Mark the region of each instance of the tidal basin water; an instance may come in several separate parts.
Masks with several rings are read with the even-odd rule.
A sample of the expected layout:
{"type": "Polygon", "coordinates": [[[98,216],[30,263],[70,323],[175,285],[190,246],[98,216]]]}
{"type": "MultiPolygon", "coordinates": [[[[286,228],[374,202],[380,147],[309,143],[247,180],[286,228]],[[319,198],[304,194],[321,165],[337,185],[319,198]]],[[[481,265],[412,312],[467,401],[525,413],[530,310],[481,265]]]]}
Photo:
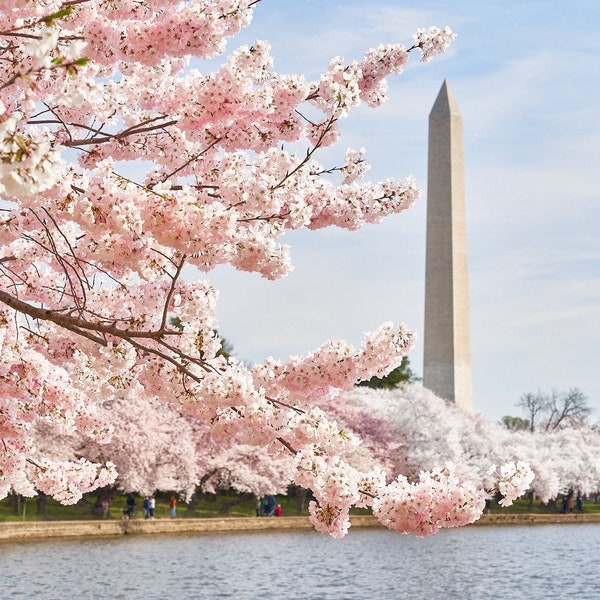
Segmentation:
{"type": "Polygon", "coordinates": [[[302,600],[491,599],[530,600],[574,598],[588,600],[600,598],[600,523],[563,525],[476,527],[445,531],[425,539],[403,536],[381,529],[354,529],[343,540],[334,540],[313,532],[299,532],[206,534],[190,536],[125,536],[120,538],[0,543],[0,598],[48,600],[78,599],[174,600],[233,598],[237,600],[302,600]]]}

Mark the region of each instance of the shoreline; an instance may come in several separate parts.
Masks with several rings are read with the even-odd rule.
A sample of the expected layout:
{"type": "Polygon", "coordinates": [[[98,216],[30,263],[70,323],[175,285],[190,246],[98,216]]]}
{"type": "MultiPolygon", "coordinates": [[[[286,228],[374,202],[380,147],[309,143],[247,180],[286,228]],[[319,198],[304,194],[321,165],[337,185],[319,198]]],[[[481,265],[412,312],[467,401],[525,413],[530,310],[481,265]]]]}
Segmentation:
{"type": "MultiPolygon", "coordinates": [[[[0,522],[0,542],[49,539],[61,539],[89,537],[119,537],[125,535],[137,535],[193,533],[277,531],[308,530],[314,529],[307,516],[267,517],[266,518],[250,517],[194,518],[162,518],[151,520],[138,519],[126,520],[109,519],[105,520],[75,521],[8,521],[0,522]]],[[[600,523],[600,513],[542,514],[517,514],[487,513],[469,527],[508,525],[523,525],[600,523]]],[[[351,517],[352,528],[383,527],[375,518],[369,515],[355,515],[351,517]]]]}

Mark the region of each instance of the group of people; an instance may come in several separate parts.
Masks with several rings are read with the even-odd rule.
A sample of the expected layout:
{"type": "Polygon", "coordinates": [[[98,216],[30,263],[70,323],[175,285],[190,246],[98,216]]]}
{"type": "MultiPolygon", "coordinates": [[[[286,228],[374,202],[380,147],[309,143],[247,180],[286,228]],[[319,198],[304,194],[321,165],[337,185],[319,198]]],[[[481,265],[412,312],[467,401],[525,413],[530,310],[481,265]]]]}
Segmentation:
{"type": "MultiPolygon", "coordinates": [[[[154,517],[156,506],[156,500],[154,495],[145,496],[142,507],[145,519],[153,519],[154,517]]],[[[135,510],[135,497],[131,493],[126,496],[126,507],[123,511],[124,516],[128,518],[133,518],[135,510]]],[[[171,519],[176,517],[177,499],[173,494],[169,500],[169,511],[171,519]]]]}
{"type": "Polygon", "coordinates": [[[573,512],[575,506],[577,513],[583,513],[583,499],[582,495],[579,491],[576,497],[574,500],[574,495],[572,490],[568,490],[570,491],[563,497],[560,511],[562,514],[571,513],[573,512]]]}
{"type": "Polygon", "coordinates": [[[278,517],[282,516],[282,508],[280,504],[276,504],[275,496],[271,495],[262,496],[257,499],[256,510],[256,516],[276,516],[278,517]]]}
{"type": "Polygon", "coordinates": [[[156,505],[156,501],[154,495],[150,496],[146,496],[144,499],[143,504],[144,519],[153,519],[156,505]]]}
{"type": "MultiPolygon", "coordinates": [[[[275,495],[260,496],[257,500],[256,507],[256,516],[259,517],[269,516],[282,517],[282,506],[276,502],[275,495]]],[[[147,495],[144,499],[142,504],[144,519],[153,519],[155,515],[156,505],[156,500],[154,495],[147,495]]],[[[136,506],[135,498],[133,494],[129,493],[126,498],[126,506],[123,510],[123,516],[130,519],[133,518],[136,506]]],[[[169,500],[169,513],[171,518],[175,518],[177,513],[177,499],[173,494],[169,500]]]]}

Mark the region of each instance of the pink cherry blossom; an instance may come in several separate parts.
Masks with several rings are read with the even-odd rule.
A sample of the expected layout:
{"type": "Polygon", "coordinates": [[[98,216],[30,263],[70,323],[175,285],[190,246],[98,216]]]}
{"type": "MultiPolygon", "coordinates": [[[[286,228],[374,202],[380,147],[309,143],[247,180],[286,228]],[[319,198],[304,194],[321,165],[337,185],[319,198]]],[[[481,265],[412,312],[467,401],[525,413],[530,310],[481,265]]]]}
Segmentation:
{"type": "MultiPolygon", "coordinates": [[[[0,0],[0,36],[3,42],[0,68],[0,349],[3,359],[0,369],[0,494],[44,492],[69,503],[98,486],[111,484],[144,492],[163,485],[188,494],[196,485],[217,486],[219,481],[255,494],[293,479],[312,490],[311,518],[319,530],[338,536],[348,531],[350,506],[370,506],[386,525],[419,535],[476,518],[482,496],[458,471],[430,468],[416,479],[386,477],[380,462],[390,463],[387,453],[360,443],[357,434],[319,407],[353,388],[358,381],[393,370],[415,344],[416,335],[403,324],[386,323],[364,337],[359,349],[342,340],[326,341],[314,352],[282,362],[273,358],[251,368],[221,354],[216,313],[218,294],[209,281],[211,270],[224,263],[271,280],[285,276],[293,268],[291,250],[283,238],[288,230],[336,226],[354,230],[410,208],[420,195],[412,177],[368,182],[364,150],[349,150],[339,163],[322,149],[336,146],[341,138],[340,122],[363,103],[377,107],[387,99],[386,76],[401,73],[414,49],[426,60],[446,49],[455,36],[448,28],[419,30],[410,49],[398,44],[369,49],[360,61],[336,57],[314,82],[298,74],[277,74],[269,43],[260,40],[225,53],[226,41],[251,24],[254,10],[268,10],[267,3],[245,0],[4,1],[0,0]],[[186,458],[180,459],[165,449],[177,435],[186,458]],[[230,467],[242,457],[254,466],[257,476],[230,467]],[[53,434],[73,441],[63,447],[51,443],[53,434]],[[260,461],[265,455],[279,463],[272,471],[260,461]],[[144,447],[143,437],[151,432],[155,440],[144,447]],[[209,451],[192,442],[196,433],[209,451]],[[170,457],[166,467],[158,457],[170,457]]],[[[503,488],[513,479],[522,490],[527,481],[524,467],[500,479],[503,488]]]]}

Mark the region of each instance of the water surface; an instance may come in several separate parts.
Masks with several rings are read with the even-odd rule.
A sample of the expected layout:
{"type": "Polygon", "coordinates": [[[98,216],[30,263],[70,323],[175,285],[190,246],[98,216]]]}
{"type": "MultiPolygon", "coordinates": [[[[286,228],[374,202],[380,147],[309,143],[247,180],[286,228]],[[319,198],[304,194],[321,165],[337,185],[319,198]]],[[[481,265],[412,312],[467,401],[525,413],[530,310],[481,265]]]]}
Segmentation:
{"type": "Polygon", "coordinates": [[[569,524],[561,525],[475,527],[443,531],[437,535],[422,539],[399,535],[383,529],[352,529],[346,538],[337,540],[309,531],[185,535],[129,536],[107,539],[61,540],[0,543],[0,598],[48,600],[120,599],[129,600],[230,598],[240,600],[266,598],[270,600],[477,599],[544,600],[554,598],[600,599],[600,524],[569,524]]]}

